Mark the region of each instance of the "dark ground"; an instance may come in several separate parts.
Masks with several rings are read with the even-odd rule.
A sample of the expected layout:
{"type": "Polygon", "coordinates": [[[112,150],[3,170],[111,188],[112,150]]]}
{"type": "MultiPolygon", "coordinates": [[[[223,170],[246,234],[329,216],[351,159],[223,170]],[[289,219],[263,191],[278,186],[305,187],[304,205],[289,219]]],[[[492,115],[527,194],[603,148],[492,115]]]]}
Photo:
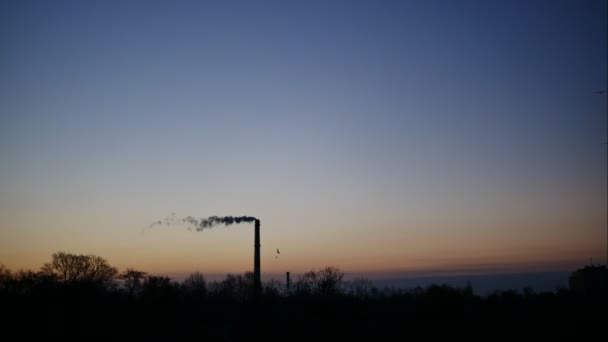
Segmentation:
{"type": "Polygon", "coordinates": [[[291,340],[335,339],[340,340],[377,340],[390,337],[404,340],[414,336],[439,337],[523,338],[529,335],[547,338],[572,336],[579,340],[585,337],[604,333],[608,307],[605,296],[577,296],[566,290],[556,293],[536,293],[500,292],[487,297],[479,297],[464,289],[458,289],[445,286],[432,286],[425,289],[387,293],[380,291],[363,296],[357,296],[337,293],[330,295],[306,294],[268,294],[257,300],[250,298],[240,299],[225,295],[209,294],[202,296],[192,296],[175,289],[131,297],[118,290],[70,288],[39,289],[28,293],[17,294],[4,292],[0,297],[3,331],[16,331],[19,339],[48,338],[154,338],[182,339],[193,338],[215,341],[239,341],[253,338],[291,340]]]}

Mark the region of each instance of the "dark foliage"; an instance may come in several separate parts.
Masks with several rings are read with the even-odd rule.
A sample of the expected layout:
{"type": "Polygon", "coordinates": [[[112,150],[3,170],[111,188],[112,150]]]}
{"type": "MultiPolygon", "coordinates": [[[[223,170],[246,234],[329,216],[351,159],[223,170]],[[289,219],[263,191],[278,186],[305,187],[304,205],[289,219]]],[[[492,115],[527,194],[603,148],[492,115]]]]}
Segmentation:
{"type": "MultiPolygon", "coordinates": [[[[278,281],[265,282],[261,298],[255,298],[253,290],[253,274],[229,275],[222,281],[207,282],[202,274],[194,273],[180,284],[166,277],[152,276],[140,271],[129,269],[118,275],[102,258],[85,256],[97,262],[74,261],[79,271],[65,271],[63,266],[46,266],[40,272],[26,271],[12,272],[0,264],[0,304],[3,326],[19,332],[19,337],[26,340],[37,337],[69,339],[74,338],[165,338],[174,339],[193,338],[214,341],[232,341],[268,339],[303,340],[321,339],[354,340],[410,339],[420,336],[427,338],[449,336],[480,337],[485,339],[535,337],[549,339],[553,337],[583,339],[602,331],[608,302],[605,294],[582,295],[563,289],[553,293],[537,293],[530,289],[497,292],[485,297],[475,295],[470,287],[458,288],[442,285],[407,290],[391,288],[377,289],[368,279],[360,278],[345,283],[342,271],[334,267],[308,272],[293,284],[290,292],[278,281]],[[94,265],[103,272],[95,273],[87,265],[94,265]]],[[[66,258],[67,253],[57,253],[52,258],[66,258]]]]}

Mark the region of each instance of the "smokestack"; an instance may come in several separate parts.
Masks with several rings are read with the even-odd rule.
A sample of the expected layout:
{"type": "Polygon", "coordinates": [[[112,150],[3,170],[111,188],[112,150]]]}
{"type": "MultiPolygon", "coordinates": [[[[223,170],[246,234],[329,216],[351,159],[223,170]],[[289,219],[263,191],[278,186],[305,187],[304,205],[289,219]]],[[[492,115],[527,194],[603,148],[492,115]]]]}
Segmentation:
{"type": "Polygon", "coordinates": [[[256,219],[255,221],[254,256],[254,292],[255,296],[259,296],[261,292],[261,277],[260,254],[260,246],[261,248],[260,239],[260,220],[256,219]]]}
{"type": "Polygon", "coordinates": [[[289,293],[290,290],[290,272],[286,272],[286,288],[289,293]]]}
{"type": "Polygon", "coordinates": [[[211,216],[205,219],[200,219],[190,216],[184,218],[180,218],[174,213],[162,220],[159,220],[151,224],[150,227],[158,225],[166,225],[168,226],[180,224],[185,224],[189,226],[189,229],[193,228],[197,231],[202,231],[218,225],[222,225],[229,226],[233,224],[247,223],[254,222],[255,226],[254,245],[254,296],[259,298],[262,289],[261,284],[260,250],[260,220],[252,216],[227,216],[221,217],[215,216],[211,216]]]}

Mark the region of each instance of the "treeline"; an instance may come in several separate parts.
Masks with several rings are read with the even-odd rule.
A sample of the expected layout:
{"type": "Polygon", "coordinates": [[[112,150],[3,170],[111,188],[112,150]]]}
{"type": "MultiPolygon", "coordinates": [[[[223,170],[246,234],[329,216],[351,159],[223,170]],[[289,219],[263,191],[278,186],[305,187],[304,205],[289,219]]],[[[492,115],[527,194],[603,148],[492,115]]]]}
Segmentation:
{"type": "Polygon", "coordinates": [[[284,283],[275,280],[264,282],[261,297],[253,297],[253,273],[227,275],[222,281],[207,281],[201,273],[193,273],[180,283],[167,277],[150,275],[140,270],[128,269],[120,272],[101,257],[58,252],[38,271],[11,271],[0,265],[0,302],[1,322],[7,327],[19,329],[22,338],[48,337],[101,338],[143,338],[147,337],[200,338],[216,341],[258,338],[287,338],[291,340],[331,339],[375,339],[393,337],[404,338],[420,334],[430,337],[451,334],[483,335],[487,331],[501,331],[502,336],[524,331],[540,333],[544,337],[576,334],[577,339],[593,334],[595,329],[603,326],[606,316],[607,296],[579,297],[565,288],[552,293],[538,293],[529,288],[523,291],[498,291],[486,297],[476,296],[470,286],[461,288],[438,284],[424,288],[404,289],[375,287],[370,280],[363,278],[345,281],[343,272],[334,266],[309,271],[294,281],[288,290],[284,283]]]}
{"type": "MultiPolygon", "coordinates": [[[[252,272],[247,272],[242,275],[227,274],[224,280],[207,282],[203,274],[197,272],[190,275],[182,282],[177,282],[168,277],[151,275],[143,271],[129,268],[121,273],[101,257],[93,255],[83,255],[59,252],[53,254],[51,262],[44,264],[39,271],[23,270],[13,272],[0,263],[0,291],[3,296],[12,295],[30,295],[53,291],[93,295],[105,292],[131,299],[186,297],[190,300],[196,299],[201,300],[210,297],[241,302],[253,300],[254,277],[252,272]]],[[[288,290],[285,284],[275,280],[263,283],[262,297],[277,297],[293,295],[322,296],[330,296],[348,293],[359,296],[365,296],[374,289],[371,281],[361,278],[347,284],[343,282],[344,273],[335,267],[328,267],[318,270],[312,270],[304,274],[288,290]]]]}

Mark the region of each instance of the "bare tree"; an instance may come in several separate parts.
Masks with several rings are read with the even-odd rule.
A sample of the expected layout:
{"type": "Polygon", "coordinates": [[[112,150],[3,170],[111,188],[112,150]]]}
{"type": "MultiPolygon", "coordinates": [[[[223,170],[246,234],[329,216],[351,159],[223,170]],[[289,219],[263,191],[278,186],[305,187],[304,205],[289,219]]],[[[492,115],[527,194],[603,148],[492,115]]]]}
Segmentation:
{"type": "Polygon", "coordinates": [[[254,286],[254,272],[247,272],[243,275],[237,275],[227,274],[225,279],[220,282],[214,282],[211,287],[213,294],[222,297],[235,299],[238,301],[244,301],[250,299],[253,294],[254,286]]]}
{"type": "Polygon", "coordinates": [[[263,292],[265,296],[271,296],[276,297],[280,296],[281,293],[286,293],[286,289],[281,283],[281,282],[275,279],[272,279],[263,283],[263,292]]]}
{"type": "Polygon", "coordinates": [[[310,291],[314,294],[323,295],[334,295],[339,293],[340,287],[344,274],[338,267],[330,266],[316,271],[312,270],[304,274],[300,281],[299,287],[310,291]]]}
{"type": "Polygon", "coordinates": [[[200,299],[205,297],[207,293],[207,285],[206,281],[204,277],[201,273],[197,272],[188,276],[183,282],[182,286],[188,294],[192,296],[200,299]]]}
{"type": "Polygon", "coordinates": [[[4,288],[8,287],[8,283],[12,280],[12,274],[10,270],[3,264],[0,263],[0,290],[4,288]]]}
{"type": "Polygon", "coordinates": [[[350,283],[350,291],[352,295],[356,296],[361,298],[369,296],[374,288],[373,282],[367,278],[362,277],[358,277],[353,279],[350,283]]]}
{"type": "Polygon", "coordinates": [[[98,256],[92,255],[81,255],[62,252],[57,252],[52,255],[52,261],[44,265],[42,269],[43,273],[48,275],[55,276],[64,284],[85,283],[104,285],[109,285],[118,272],[117,269],[109,265],[106,260],[98,256]]]}
{"type": "Polygon", "coordinates": [[[119,275],[118,278],[122,280],[125,287],[128,291],[130,297],[132,297],[136,291],[140,289],[143,283],[143,282],[147,275],[147,273],[142,271],[138,271],[134,269],[129,268],[119,275]]]}
{"type": "Polygon", "coordinates": [[[156,300],[170,300],[175,299],[178,293],[179,288],[177,283],[171,281],[171,278],[164,276],[147,276],[143,284],[142,289],[142,297],[144,298],[156,300]]]}

